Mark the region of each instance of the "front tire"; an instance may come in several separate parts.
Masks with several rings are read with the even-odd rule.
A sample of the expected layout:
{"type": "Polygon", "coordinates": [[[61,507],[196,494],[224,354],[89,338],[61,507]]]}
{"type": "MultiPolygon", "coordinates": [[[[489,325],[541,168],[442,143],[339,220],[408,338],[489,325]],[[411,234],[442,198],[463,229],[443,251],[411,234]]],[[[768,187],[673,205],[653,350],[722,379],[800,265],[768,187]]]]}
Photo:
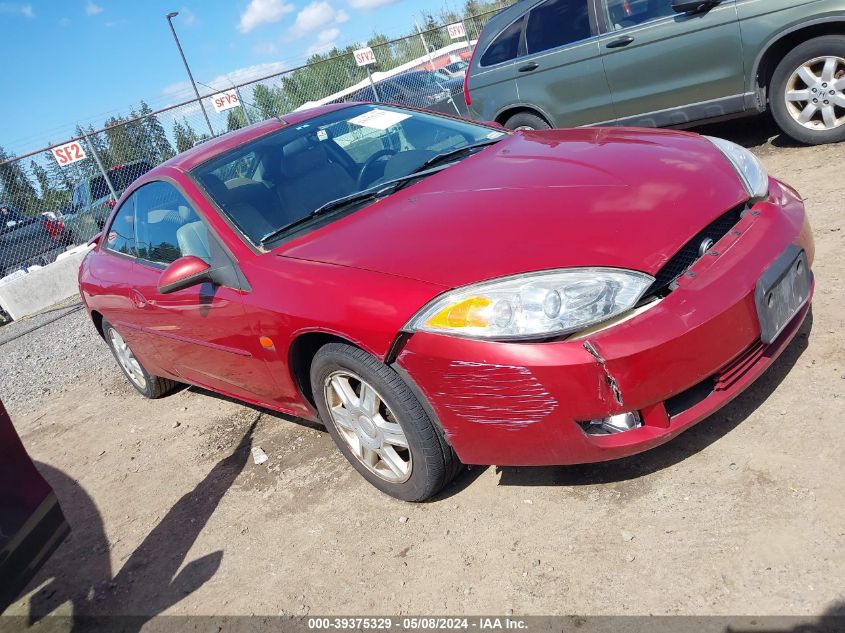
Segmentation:
{"type": "Polygon", "coordinates": [[[359,348],[340,343],[330,343],[320,349],[313,360],[310,375],[313,395],[321,418],[340,451],[365,479],[384,493],[405,501],[423,501],[434,495],[450,482],[460,467],[459,460],[421,404],[396,372],[359,348]]]}
{"type": "Polygon", "coordinates": [[[180,384],[174,381],[150,374],[136,357],[131,349],[114,327],[108,322],[104,320],[102,326],[105,339],[120,367],[130,384],[141,394],[150,399],[155,399],[165,396],[174,390],[180,384]]]}
{"type": "Polygon", "coordinates": [[[770,86],[770,101],[773,117],[783,132],[797,141],[811,145],[833,143],[845,140],[845,36],[834,35],[815,38],[798,46],[785,56],[774,72],[770,86]]]}

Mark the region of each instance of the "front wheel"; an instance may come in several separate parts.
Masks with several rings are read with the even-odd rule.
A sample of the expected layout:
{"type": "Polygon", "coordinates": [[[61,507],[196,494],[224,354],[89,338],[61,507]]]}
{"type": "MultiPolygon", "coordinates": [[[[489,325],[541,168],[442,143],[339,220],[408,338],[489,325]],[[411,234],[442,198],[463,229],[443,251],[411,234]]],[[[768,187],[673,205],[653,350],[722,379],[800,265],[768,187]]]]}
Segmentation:
{"type": "Polygon", "coordinates": [[[157,376],[152,375],[146,370],[122,336],[111,324],[104,320],[102,324],[105,339],[121,369],[132,386],[144,396],[151,399],[157,399],[171,392],[178,386],[177,382],[157,376]]]}
{"type": "Polygon", "coordinates": [[[440,491],[457,473],[460,463],[438,428],[397,373],[369,354],[351,345],[332,343],[320,348],[312,363],[311,376],[312,390],[320,416],[340,451],[367,481],[386,494],[405,501],[423,501],[440,491]]]}
{"type": "Polygon", "coordinates": [[[508,129],[516,131],[519,130],[531,131],[536,130],[550,129],[551,126],[541,117],[533,113],[527,112],[519,112],[511,117],[505,122],[504,126],[508,129]]]}
{"type": "Polygon", "coordinates": [[[845,141],[845,36],[825,36],[810,40],[793,49],[778,65],[772,78],[770,99],[772,114],[782,131],[799,142],[814,145],[845,141]]]}

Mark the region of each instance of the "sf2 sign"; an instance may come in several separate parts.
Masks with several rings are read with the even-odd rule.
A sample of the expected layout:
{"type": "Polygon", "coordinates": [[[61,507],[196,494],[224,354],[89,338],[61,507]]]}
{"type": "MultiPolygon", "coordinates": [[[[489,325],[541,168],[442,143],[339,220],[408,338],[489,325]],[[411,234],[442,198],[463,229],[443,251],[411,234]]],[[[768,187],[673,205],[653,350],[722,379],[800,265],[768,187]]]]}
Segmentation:
{"type": "Polygon", "coordinates": [[[465,29],[463,23],[458,22],[447,26],[447,30],[449,34],[451,39],[458,39],[466,37],[465,29]]]}
{"type": "Polygon", "coordinates": [[[213,106],[216,112],[220,113],[240,105],[237,92],[237,91],[233,89],[216,94],[211,97],[213,106]]]}
{"type": "Polygon", "coordinates": [[[356,63],[359,67],[376,63],[376,59],[372,48],[368,47],[356,50],[353,53],[356,63]]]}
{"type": "Polygon", "coordinates": [[[84,160],[87,156],[79,141],[74,141],[51,149],[52,153],[59,165],[63,167],[79,161],[84,160]]]}

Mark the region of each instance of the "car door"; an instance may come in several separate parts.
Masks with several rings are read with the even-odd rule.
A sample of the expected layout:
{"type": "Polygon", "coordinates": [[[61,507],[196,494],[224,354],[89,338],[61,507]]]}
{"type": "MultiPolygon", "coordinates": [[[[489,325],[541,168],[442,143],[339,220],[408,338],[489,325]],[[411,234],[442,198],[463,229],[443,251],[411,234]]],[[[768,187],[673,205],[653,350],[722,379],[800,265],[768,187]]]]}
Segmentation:
{"type": "Polygon", "coordinates": [[[135,308],[130,296],[129,283],[133,273],[136,254],[135,245],[135,228],[134,199],[129,198],[121,205],[101,239],[101,248],[86,260],[90,276],[96,280],[97,304],[105,319],[111,323],[133,350],[136,355],[146,364],[148,358],[152,358],[151,352],[141,334],[140,327],[135,320],[135,308]]]}
{"type": "Polygon", "coordinates": [[[536,106],[549,117],[554,127],[569,127],[611,120],[615,115],[603,66],[593,3],[589,0],[547,0],[529,10],[526,18],[522,45],[524,53],[515,64],[519,102],[536,106]]]}
{"type": "Polygon", "coordinates": [[[621,125],[665,126],[738,112],[744,108],[744,72],[741,34],[734,0],[725,0],[710,9],[698,12],[676,13],[672,7],[672,0],[599,0],[599,13],[604,33],[600,39],[601,51],[617,117],[621,125]]]}
{"type": "Polygon", "coordinates": [[[131,196],[135,199],[137,259],[130,283],[130,291],[135,307],[136,320],[141,326],[149,347],[154,350],[157,365],[169,372],[199,385],[248,399],[273,398],[278,390],[260,353],[257,337],[253,335],[252,323],[243,306],[246,291],[236,281],[230,287],[205,283],[167,294],[160,293],[158,285],[162,271],[176,259],[189,255],[199,257],[214,268],[234,265],[207,224],[178,189],[171,182],[155,181],[139,188],[131,196]]]}

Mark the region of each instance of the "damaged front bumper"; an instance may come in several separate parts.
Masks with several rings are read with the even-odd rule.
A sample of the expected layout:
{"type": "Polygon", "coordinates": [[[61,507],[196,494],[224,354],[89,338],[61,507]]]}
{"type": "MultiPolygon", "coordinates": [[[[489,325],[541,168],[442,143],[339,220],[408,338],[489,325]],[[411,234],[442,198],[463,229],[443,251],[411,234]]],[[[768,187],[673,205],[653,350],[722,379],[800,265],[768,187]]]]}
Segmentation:
{"type": "Polygon", "coordinates": [[[404,345],[393,365],[425,403],[464,464],[549,465],[596,462],[628,456],[662,444],[719,409],[743,391],[776,359],[797,333],[809,311],[809,299],[770,345],[762,343],[755,299],[756,282],[791,244],[802,249],[810,266],[813,260],[813,242],[800,197],[784,185],[773,181],[769,199],[756,204],[714,248],[677,281],[675,289],[656,304],[625,321],[579,338],[543,343],[514,343],[471,340],[416,332],[404,345]],[[591,435],[585,431],[585,422],[629,412],[638,412],[643,424],[631,430],[607,435],[591,435]]]}

